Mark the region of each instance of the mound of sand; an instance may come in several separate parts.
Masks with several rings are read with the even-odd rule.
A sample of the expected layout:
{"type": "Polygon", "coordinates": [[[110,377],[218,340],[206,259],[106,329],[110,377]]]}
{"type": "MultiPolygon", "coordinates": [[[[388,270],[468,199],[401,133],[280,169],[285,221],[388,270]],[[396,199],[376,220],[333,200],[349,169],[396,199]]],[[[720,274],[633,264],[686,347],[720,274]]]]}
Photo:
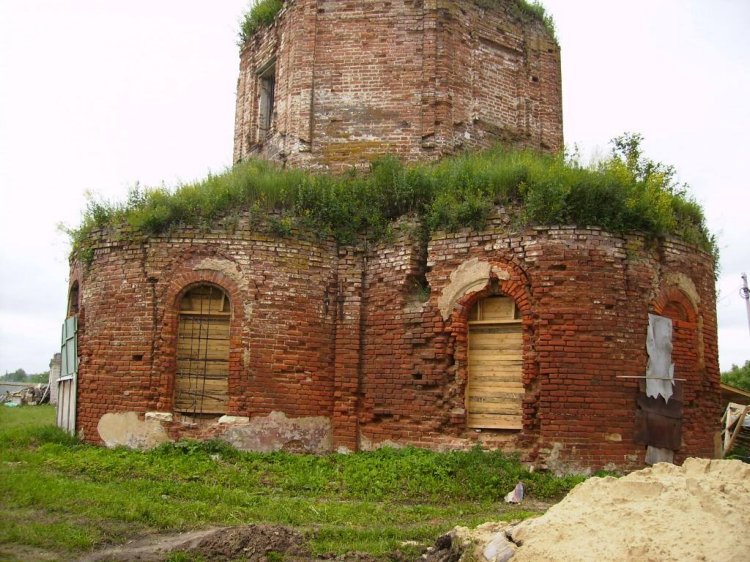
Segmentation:
{"type": "Polygon", "coordinates": [[[513,562],[536,561],[657,561],[662,562],[692,560],[747,561],[750,554],[750,466],[735,460],[687,459],[681,467],[664,463],[632,473],[622,478],[592,478],[579,485],[541,517],[521,523],[505,532],[514,543],[519,546],[512,558],[513,562]]]}

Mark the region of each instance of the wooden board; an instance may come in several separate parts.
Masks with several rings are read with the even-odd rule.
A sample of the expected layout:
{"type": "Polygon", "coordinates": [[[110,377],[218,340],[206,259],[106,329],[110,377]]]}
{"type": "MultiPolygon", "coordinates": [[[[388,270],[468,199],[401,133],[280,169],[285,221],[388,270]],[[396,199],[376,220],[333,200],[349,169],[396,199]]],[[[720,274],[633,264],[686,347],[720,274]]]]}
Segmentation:
{"type": "Polygon", "coordinates": [[[522,417],[518,416],[505,416],[494,414],[472,414],[469,418],[470,422],[469,427],[487,429],[499,429],[518,430],[523,429],[522,417]]]}
{"type": "MultiPolygon", "coordinates": [[[[473,428],[520,430],[523,426],[522,407],[524,388],[522,382],[523,344],[521,323],[487,324],[469,324],[469,379],[466,392],[467,426],[473,428]]],[[[497,310],[503,310],[507,313],[509,309],[503,307],[505,303],[497,303],[497,310]]]]}
{"type": "Polygon", "coordinates": [[[200,285],[190,290],[183,297],[180,304],[180,310],[183,312],[191,311],[201,314],[207,314],[224,312],[229,313],[229,301],[224,292],[217,287],[209,285],[200,285]]]}
{"type": "Polygon", "coordinates": [[[228,318],[211,318],[207,322],[205,317],[180,314],[180,336],[220,339],[227,339],[229,336],[229,323],[228,318]]]}
{"type": "Polygon", "coordinates": [[[200,286],[191,290],[182,298],[179,322],[177,348],[177,367],[174,400],[176,410],[191,413],[226,413],[228,401],[229,343],[230,331],[229,302],[222,290],[211,286],[200,286]]]}
{"type": "Polygon", "coordinates": [[[508,297],[495,296],[483,299],[477,302],[469,313],[469,321],[504,321],[516,319],[516,307],[514,301],[508,297]]]}

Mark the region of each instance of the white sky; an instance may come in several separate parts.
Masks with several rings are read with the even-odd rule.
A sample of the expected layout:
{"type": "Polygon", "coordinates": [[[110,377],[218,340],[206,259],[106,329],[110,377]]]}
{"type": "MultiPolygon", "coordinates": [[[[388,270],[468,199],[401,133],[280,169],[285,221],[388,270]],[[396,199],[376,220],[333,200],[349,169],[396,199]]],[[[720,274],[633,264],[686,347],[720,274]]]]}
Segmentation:
{"type": "MultiPolygon", "coordinates": [[[[45,370],[59,345],[59,333],[66,307],[68,242],[56,224],[77,225],[84,206],[87,189],[111,200],[122,200],[136,180],[145,185],[174,184],[221,171],[231,163],[235,85],[238,67],[237,28],[247,0],[131,0],[124,2],[93,0],[2,0],[0,7],[0,341],[0,374],[21,367],[30,373],[45,370]]],[[[750,359],[750,340],[744,302],[739,295],[741,271],[750,273],[747,132],[750,127],[750,1],[739,0],[543,0],[555,19],[562,48],[565,138],[568,145],[577,144],[586,157],[608,153],[608,140],[628,130],[644,134],[647,156],[674,165],[707,211],[709,227],[718,235],[722,254],[718,304],[720,361],[723,369],[750,359]]]]}

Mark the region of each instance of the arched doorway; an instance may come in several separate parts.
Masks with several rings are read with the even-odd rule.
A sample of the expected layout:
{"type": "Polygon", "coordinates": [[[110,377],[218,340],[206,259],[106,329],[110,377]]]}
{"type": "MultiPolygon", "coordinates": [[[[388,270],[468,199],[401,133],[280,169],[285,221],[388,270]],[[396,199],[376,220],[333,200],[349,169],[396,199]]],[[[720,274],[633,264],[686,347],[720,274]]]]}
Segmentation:
{"type": "Polygon", "coordinates": [[[218,287],[208,284],[200,284],[187,291],[180,301],[174,400],[174,409],[185,413],[198,414],[221,414],[227,412],[228,393],[230,306],[229,299],[224,291],[218,287]]]}
{"type": "Polygon", "coordinates": [[[467,427],[474,428],[520,430],[523,426],[523,416],[522,403],[524,391],[522,379],[523,355],[523,339],[520,315],[513,299],[505,296],[490,296],[476,302],[470,312],[468,322],[468,381],[466,393],[467,427]]]}

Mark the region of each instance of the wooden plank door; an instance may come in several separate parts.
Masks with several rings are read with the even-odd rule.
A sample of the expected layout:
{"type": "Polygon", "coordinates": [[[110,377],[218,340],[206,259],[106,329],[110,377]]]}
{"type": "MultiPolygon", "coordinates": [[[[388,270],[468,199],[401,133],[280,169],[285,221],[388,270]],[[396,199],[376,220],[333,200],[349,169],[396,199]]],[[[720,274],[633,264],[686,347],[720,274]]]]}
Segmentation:
{"type": "Polygon", "coordinates": [[[491,297],[477,303],[470,316],[469,327],[468,382],[466,392],[467,426],[471,428],[502,429],[520,430],[523,426],[522,403],[524,392],[522,381],[522,354],[523,344],[521,323],[517,316],[513,301],[505,297],[491,297]]]}
{"type": "Polygon", "coordinates": [[[174,406],[175,410],[190,413],[226,413],[228,400],[229,334],[229,324],[230,320],[229,303],[225,293],[217,287],[209,285],[201,285],[191,290],[183,297],[180,308],[177,349],[177,371],[175,379],[175,389],[174,406]]]}

